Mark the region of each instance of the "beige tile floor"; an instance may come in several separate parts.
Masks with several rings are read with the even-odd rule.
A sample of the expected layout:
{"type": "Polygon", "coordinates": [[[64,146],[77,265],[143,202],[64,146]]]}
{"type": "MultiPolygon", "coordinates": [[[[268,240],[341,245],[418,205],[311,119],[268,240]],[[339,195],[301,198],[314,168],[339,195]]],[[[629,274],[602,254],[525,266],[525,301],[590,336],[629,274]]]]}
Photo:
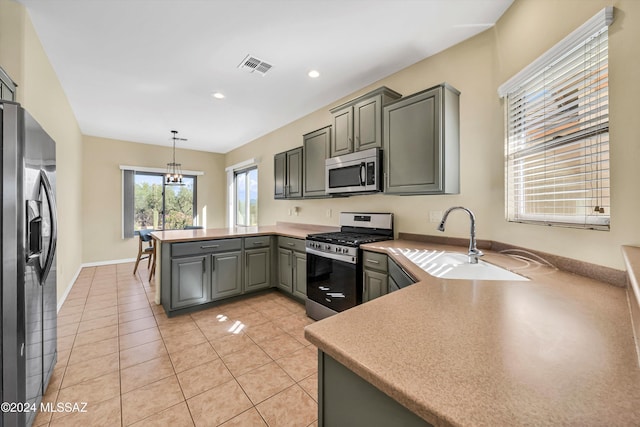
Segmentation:
{"type": "Polygon", "coordinates": [[[193,426],[302,426],[317,425],[317,349],[303,338],[303,327],[313,321],[305,316],[304,306],[275,291],[190,314],[169,318],[153,303],[154,289],[146,280],[147,270],[142,266],[136,276],[132,275],[133,263],[83,268],[59,313],[58,322],[58,361],[43,401],[55,403],[87,402],[86,413],[39,413],[33,426],[193,426]]]}

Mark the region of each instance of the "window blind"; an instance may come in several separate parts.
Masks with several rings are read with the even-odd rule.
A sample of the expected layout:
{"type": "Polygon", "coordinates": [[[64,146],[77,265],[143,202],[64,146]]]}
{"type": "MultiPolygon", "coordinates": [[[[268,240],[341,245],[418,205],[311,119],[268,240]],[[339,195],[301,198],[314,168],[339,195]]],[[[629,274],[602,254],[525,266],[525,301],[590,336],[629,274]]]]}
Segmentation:
{"type": "MultiPolygon", "coordinates": [[[[545,54],[514,81],[507,82],[501,89],[505,97],[506,117],[506,198],[507,220],[512,221],[608,230],[610,217],[609,133],[608,60],[608,25],[611,21],[603,20],[595,26],[592,20],[588,22],[588,31],[580,30],[581,36],[569,35],[570,41],[554,46],[552,54],[545,54]]],[[[606,8],[601,14],[606,17],[606,8]]]]}

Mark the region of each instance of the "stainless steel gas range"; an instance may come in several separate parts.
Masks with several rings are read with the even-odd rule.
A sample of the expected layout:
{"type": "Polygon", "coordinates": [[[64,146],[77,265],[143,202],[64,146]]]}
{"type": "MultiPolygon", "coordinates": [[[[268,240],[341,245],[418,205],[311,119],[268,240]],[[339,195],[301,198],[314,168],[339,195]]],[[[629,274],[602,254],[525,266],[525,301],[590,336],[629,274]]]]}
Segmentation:
{"type": "Polygon", "coordinates": [[[362,303],[363,284],[362,273],[362,255],[361,244],[393,239],[393,213],[355,213],[345,212],[340,214],[341,231],[337,232],[313,234],[307,236],[306,242],[307,264],[307,290],[306,311],[308,316],[316,320],[327,317],[362,303]]]}

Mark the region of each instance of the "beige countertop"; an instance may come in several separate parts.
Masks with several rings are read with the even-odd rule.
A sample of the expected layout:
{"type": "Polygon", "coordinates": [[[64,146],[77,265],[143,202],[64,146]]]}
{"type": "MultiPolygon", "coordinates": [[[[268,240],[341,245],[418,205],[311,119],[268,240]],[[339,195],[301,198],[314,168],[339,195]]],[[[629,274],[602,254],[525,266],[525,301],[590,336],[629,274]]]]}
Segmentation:
{"type": "Polygon", "coordinates": [[[437,426],[593,425],[640,426],[640,374],[625,289],[557,270],[543,264],[486,251],[483,260],[509,269],[532,279],[526,282],[453,280],[431,277],[397,251],[406,248],[447,250],[464,253],[466,248],[402,240],[363,245],[364,249],[387,253],[417,279],[418,283],[308,326],[304,334],[312,343],[419,416],[437,426]]]}
{"type": "Polygon", "coordinates": [[[204,240],[210,240],[239,237],[245,237],[265,235],[280,235],[284,236],[304,239],[308,234],[322,232],[339,230],[339,227],[319,226],[303,224],[285,223],[278,223],[273,226],[240,227],[205,229],[156,231],[152,233],[153,238],[161,242],[166,243],[182,242],[204,240]]]}

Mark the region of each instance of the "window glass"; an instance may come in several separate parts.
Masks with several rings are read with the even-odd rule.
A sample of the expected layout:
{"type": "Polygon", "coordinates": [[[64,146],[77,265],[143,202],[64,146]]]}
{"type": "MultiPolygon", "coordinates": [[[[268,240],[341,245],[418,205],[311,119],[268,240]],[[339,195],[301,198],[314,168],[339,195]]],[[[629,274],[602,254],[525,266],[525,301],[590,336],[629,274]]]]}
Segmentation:
{"type": "Polygon", "coordinates": [[[194,212],[196,212],[196,178],[192,176],[186,176],[182,179],[185,185],[179,186],[172,186],[164,185],[164,175],[159,173],[135,172],[134,187],[134,230],[148,229],[161,230],[182,229],[186,226],[194,225],[194,212]]]}
{"type": "Polygon", "coordinates": [[[257,220],[258,202],[258,179],[257,168],[250,169],[236,172],[234,177],[235,199],[235,224],[241,226],[256,226],[258,222],[257,220]]]}
{"type": "Polygon", "coordinates": [[[608,230],[611,206],[610,200],[608,78],[608,36],[607,25],[588,32],[584,38],[567,43],[564,51],[553,55],[549,61],[536,64],[536,70],[506,92],[506,193],[507,217],[508,221],[608,230]]]}

